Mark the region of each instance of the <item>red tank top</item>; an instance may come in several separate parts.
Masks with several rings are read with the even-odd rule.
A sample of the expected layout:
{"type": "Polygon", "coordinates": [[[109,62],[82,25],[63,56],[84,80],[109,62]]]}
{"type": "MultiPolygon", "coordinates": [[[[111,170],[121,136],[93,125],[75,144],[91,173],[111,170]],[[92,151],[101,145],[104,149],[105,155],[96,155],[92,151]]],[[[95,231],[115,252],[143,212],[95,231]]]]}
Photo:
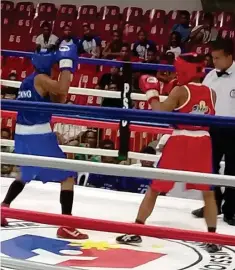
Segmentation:
{"type": "MultiPolygon", "coordinates": [[[[198,83],[190,83],[186,85],[183,86],[187,89],[188,93],[188,100],[183,105],[176,109],[174,110],[177,112],[181,113],[200,114],[211,115],[215,115],[215,111],[213,99],[212,94],[212,90],[208,87],[198,83]]],[[[177,126],[178,129],[193,130],[206,130],[206,132],[209,128],[204,126],[178,125],[177,126]]]]}

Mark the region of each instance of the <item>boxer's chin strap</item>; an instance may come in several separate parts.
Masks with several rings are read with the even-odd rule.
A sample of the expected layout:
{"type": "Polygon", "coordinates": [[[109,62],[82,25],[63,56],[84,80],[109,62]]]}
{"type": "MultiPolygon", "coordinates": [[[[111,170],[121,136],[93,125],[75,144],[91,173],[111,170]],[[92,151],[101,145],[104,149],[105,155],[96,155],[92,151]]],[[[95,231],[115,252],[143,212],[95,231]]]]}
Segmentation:
{"type": "Polygon", "coordinates": [[[67,68],[72,68],[73,66],[73,61],[70,59],[63,59],[59,61],[59,67],[60,69],[67,68]]]}
{"type": "Polygon", "coordinates": [[[155,89],[151,89],[150,91],[149,89],[146,93],[146,96],[149,103],[151,103],[154,99],[158,101],[160,100],[159,97],[159,91],[155,89]]]}

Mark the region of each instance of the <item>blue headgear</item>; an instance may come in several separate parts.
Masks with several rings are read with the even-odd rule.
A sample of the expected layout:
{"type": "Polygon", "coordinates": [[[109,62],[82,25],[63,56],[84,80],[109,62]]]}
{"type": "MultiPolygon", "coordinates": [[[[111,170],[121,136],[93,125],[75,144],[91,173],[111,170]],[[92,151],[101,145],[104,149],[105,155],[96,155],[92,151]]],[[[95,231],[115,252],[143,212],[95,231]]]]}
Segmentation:
{"type": "Polygon", "coordinates": [[[32,58],[32,63],[35,68],[39,73],[46,74],[50,75],[51,71],[51,69],[53,65],[56,61],[55,60],[55,53],[53,52],[46,52],[48,51],[42,52],[42,51],[38,53],[35,53],[32,58]]]}

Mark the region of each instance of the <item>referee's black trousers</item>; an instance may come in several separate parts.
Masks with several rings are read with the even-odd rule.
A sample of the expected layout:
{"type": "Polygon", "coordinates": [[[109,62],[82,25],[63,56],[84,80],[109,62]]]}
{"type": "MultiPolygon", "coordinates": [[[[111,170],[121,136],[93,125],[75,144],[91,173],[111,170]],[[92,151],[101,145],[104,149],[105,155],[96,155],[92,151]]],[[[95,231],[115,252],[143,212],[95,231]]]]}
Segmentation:
{"type": "MultiPolygon", "coordinates": [[[[235,176],[235,128],[220,128],[212,127],[210,130],[211,139],[212,141],[213,161],[213,165],[214,173],[219,173],[220,165],[223,155],[225,158],[225,168],[224,175],[230,175],[235,176]]],[[[224,199],[224,203],[222,207],[222,211],[225,217],[229,219],[235,215],[235,187],[226,187],[224,193],[222,193],[220,185],[215,188],[215,193],[218,209],[221,209],[222,202],[224,199]]]]}

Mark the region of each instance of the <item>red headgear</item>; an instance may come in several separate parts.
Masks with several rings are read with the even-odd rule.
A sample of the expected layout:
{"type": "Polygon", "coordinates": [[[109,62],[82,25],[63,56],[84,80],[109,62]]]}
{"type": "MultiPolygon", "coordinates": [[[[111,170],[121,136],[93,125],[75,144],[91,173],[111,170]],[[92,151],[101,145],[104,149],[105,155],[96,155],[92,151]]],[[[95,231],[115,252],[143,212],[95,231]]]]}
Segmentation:
{"type": "Polygon", "coordinates": [[[198,55],[193,53],[189,53],[187,54],[183,54],[179,56],[175,59],[174,65],[176,70],[177,75],[179,84],[182,85],[186,84],[190,82],[194,79],[197,78],[201,78],[205,76],[205,66],[204,61],[197,62],[196,59],[197,57],[198,59],[198,55]]]}

